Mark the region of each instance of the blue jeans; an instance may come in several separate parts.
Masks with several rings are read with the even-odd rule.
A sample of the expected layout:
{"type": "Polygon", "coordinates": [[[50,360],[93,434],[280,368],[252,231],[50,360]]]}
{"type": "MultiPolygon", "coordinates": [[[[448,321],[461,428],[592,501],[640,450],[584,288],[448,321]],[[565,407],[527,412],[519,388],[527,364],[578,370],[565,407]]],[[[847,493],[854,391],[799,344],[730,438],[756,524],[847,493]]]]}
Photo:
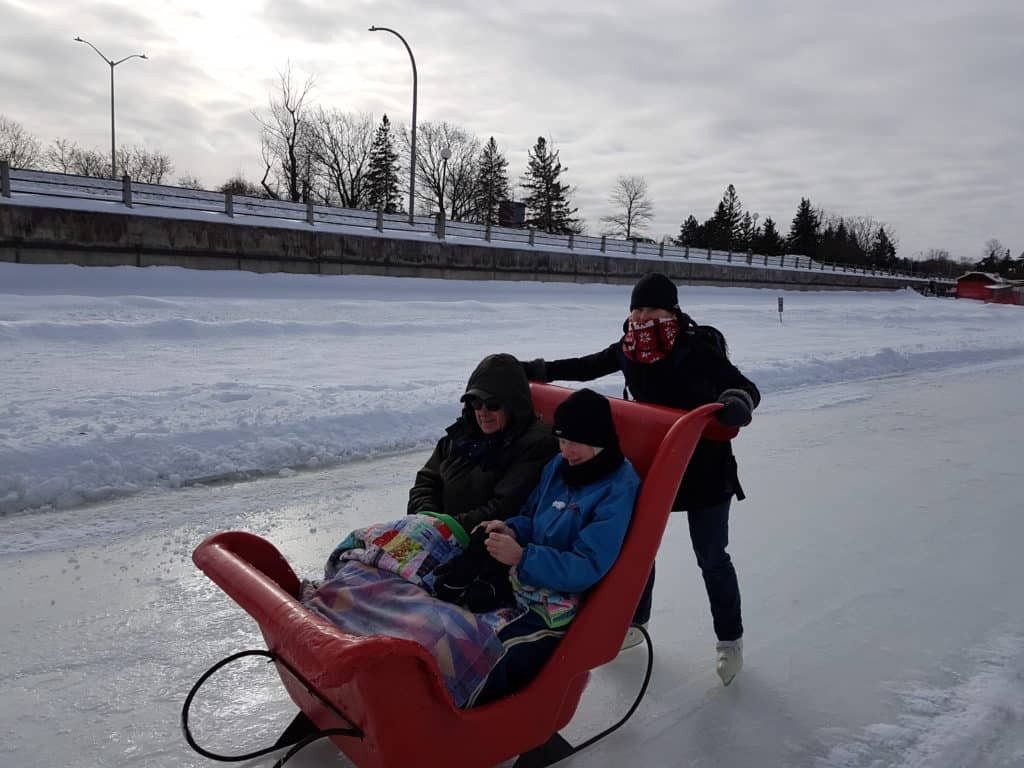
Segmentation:
{"type": "MultiPolygon", "coordinates": [[[[704,581],[710,604],[716,636],[721,641],[735,640],[743,636],[740,594],[735,570],[730,557],[726,550],[728,543],[728,521],[731,498],[720,504],[687,511],[691,541],[704,581]]],[[[646,623],[650,620],[655,574],[654,565],[633,618],[633,623],[646,623]]]]}

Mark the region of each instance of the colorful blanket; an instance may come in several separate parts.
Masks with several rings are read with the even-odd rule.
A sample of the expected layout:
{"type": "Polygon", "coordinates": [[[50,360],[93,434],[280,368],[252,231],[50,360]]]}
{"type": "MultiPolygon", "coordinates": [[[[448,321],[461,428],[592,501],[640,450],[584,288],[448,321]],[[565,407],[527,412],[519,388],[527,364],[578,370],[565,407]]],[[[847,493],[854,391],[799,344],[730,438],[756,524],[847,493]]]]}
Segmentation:
{"type": "Polygon", "coordinates": [[[523,583],[519,580],[517,567],[512,567],[510,574],[510,579],[517,604],[523,608],[534,611],[546,622],[547,626],[553,629],[558,629],[567,627],[577,613],[581,597],[577,594],[562,593],[544,588],[536,588],[523,583]]]}
{"type": "Polygon", "coordinates": [[[371,525],[351,532],[332,552],[325,567],[325,579],[332,579],[343,561],[354,560],[397,575],[414,584],[422,584],[434,569],[459,554],[470,539],[460,524],[448,515],[434,514],[415,514],[393,521],[371,525]]]}
{"type": "Polygon", "coordinates": [[[353,531],[331,555],[325,569],[325,581],[303,596],[303,604],[347,633],[360,636],[383,635],[412,640],[426,647],[438,662],[446,687],[458,706],[463,706],[501,657],[504,649],[496,633],[525,611],[520,605],[480,615],[432,597],[422,585],[429,577],[429,571],[460,552],[454,533],[443,520],[417,515],[353,531]]]}

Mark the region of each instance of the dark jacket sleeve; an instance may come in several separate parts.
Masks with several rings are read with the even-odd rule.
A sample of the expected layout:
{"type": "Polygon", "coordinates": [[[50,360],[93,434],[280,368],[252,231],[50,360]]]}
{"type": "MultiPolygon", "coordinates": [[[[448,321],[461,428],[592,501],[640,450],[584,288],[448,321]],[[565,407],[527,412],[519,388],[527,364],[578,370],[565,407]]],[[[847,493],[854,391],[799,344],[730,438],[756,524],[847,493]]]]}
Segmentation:
{"type": "Polygon", "coordinates": [[[599,352],[587,356],[550,361],[546,361],[546,381],[588,381],[602,377],[620,370],[617,354],[619,342],[615,342],[599,352]]]}
{"type": "Polygon", "coordinates": [[[543,473],[541,481],[534,487],[526,501],[520,509],[517,515],[506,519],[506,524],[512,529],[517,542],[523,545],[531,540],[533,536],[533,521],[536,510],[536,506],[540,498],[543,481],[543,473]]]}
{"type": "Polygon", "coordinates": [[[424,466],[417,473],[413,487],[410,489],[407,510],[407,514],[415,514],[423,512],[444,512],[442,491],[443,485],[440,469],[441,463],[449,438],[445,437],[438,441],[432,454],[424,466]]]}
{"type": "Polygon", "coordinates": [[[508,465],[500,479],[496,483],[492,494],[488,501],[456,516],[467,532],[480,523],[489,520],[504,520],[517,515],[537,484],[544,466],[554,453],[556,445],[552,439],[536,441],[520,454],[508,465]]]}
{"type": "Polygon", "coordinates": [[[715,393],[716,398],[721,397],[723,393],[729,390],[740,390],[746,393],[751,399],[751,410],[757,407],[761,398],[760,393],[755,384],[743,375],[735,365],[724,356],[716,352],[711,352],[707,354],[709,359],[707,364],[710,372],[710,377],[717,391],[715,393]]]}

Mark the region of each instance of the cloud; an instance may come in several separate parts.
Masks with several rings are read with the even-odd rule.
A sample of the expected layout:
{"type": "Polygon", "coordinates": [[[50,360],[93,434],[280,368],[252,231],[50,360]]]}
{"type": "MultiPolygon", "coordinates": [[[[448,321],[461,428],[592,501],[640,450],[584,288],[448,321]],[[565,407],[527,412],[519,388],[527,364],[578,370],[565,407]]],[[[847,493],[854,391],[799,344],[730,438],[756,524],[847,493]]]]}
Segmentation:
{"type": "Polygon", "coordinates": [[[323,2],[316,0],[269,0],[264,4],[262,17],[266,25],[272,29],[275,33],[299,40],[320,43],[328,42],[347,32],[352,20],[337,3],[323,2]]]}

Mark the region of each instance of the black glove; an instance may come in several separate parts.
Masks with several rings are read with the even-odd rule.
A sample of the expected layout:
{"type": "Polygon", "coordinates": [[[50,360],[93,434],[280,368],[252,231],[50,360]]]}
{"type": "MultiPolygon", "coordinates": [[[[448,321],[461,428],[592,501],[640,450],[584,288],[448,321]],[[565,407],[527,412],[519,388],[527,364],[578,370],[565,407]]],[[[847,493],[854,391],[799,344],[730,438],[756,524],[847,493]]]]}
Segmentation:
{"type": "Polygon", "coordinates": [[[509,577],[510,567],[499,562],[487,552],[485,543],[488,533],[480,526],[471,535],[469,547],[462,553],[433,571],[436,578],[433,588],[433,596],[446,602],[464,606],[474,613],[483,613],[514,604],[515,600],[509,577]]]}
{"type": "Polygon", "coordinates": [[[529,381],[544,382],[548,382],[546,363],[544,359],[539,358],[529,361],[521,361],[521,365],[527,378],[529,381]]]}
{"type": "Polygon", "coordinates": [[[725,406],[716,412],[715,416],[722,425],[729,427],[745,427],[752,421],[752,399],[748,393],[739,389],[729,389],[722,393],[718,400],[725,406]]]}

